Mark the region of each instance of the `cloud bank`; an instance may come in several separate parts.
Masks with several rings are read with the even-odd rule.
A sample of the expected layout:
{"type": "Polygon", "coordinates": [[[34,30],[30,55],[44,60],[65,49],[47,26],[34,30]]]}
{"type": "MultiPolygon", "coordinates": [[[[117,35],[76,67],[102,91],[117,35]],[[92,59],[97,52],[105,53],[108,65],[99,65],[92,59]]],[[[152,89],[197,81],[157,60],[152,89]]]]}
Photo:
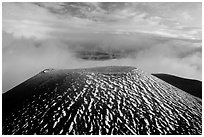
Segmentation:
{"type": "Polygon", "coordinates": [[[47,68],[65,69],[74,68],[78,68],[113,65],[126,65],[138,67],[150,73],[166,73],[201,80],[202,64],[201,13],[201,3],[3,3],[3,19],[2,23],[3,27],[2,37],[3,35],[2,54],[3,93],[11,88],[47,68]]]}

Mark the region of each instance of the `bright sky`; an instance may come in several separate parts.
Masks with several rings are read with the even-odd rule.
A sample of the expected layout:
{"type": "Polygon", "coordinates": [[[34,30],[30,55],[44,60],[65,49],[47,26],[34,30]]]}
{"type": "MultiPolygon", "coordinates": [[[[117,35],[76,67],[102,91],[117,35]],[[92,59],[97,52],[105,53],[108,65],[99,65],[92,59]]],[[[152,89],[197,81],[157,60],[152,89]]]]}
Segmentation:
{"type": "Polygon", "coordinates": [[[202,64],[202,3],[158,3],[113,3],[3,3],[2,25],[3,47],[2,51],[3,57],[2,61],[3,81],[3,92],[4,92],[46,68],[73,68],[112,65],[130,65],[140,68],[149,73],[167,73],[184,77],[197,79],[201,80],[202,64]],[[81,60],[75,56],[75,52],[79,50],[95,49],[95,47],[100,47],[103,49],[118,49],[128,55],[124,58],[112,60],[100,61],[81,60]]]}

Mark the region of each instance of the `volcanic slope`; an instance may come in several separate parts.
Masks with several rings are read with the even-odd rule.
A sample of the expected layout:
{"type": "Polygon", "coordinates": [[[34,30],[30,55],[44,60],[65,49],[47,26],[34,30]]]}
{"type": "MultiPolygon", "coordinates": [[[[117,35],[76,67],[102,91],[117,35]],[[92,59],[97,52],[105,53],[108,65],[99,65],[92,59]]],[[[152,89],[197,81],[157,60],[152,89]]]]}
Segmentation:
{"type": "Polygon", "coordinates": [[[112,67],[103,67],[87,69],[63,70],[57,70],[49,69],[45,70],[2,95],[3,118],[2,129],[2,134],[81,134],[138,134],[202,134],[202,100],[187,93],[163,81],[136,68],[130,67],[122,67],[114,66],[112,67]]]}
{"type": "Polygon", "coordinates": [[[185,91],[190,94],[200,98],[202,99],[202,82],[197,80],[182,78],[177,76],[166,74],[151,74],[153,75],[160,79],[161,79],[170,84],[184,91],[185,91]]]}

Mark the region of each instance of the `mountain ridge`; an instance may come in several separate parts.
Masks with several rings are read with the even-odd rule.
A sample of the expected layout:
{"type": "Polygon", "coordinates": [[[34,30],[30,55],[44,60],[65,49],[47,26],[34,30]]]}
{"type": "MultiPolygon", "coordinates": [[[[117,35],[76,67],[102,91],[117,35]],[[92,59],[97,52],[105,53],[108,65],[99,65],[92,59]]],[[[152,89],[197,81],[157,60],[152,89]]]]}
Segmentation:
{"type": "Polygon", "coordinates": [[[151,74],[153,75],[162,80],[163,80],[168,83],[190,94],[200,98],[202,99],[202,82],[198,80],[193,79],[183,78],[178,76],[167,74],[162,73],[159,73],[155,74],[151,74]]]}

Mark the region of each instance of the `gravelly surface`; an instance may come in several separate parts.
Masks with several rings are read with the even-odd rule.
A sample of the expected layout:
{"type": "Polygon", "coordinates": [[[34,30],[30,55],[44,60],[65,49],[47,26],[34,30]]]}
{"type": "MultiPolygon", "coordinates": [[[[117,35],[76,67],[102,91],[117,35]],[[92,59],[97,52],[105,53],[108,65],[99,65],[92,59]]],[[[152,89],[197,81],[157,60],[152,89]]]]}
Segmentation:
{"type": "Polygon", "coordinates": [[[2,133],[5,134],[86,134],[169,134],[201,134],[202,128],[202,100],[178,89],[151,75],[149,75],[138,69],[129,68],[119,72],[117,67],[110,67],[108,68],[103,68],[99,71],[93,70],[92,69],[83,71],[51,70],[44,71],[22,84],[18,89],[24,90],[21,94],[25,92],[31,92],[32,94],[28,98],[19,100],[21,101],[20,105],[12,108],[11,106],[7,105],[8,100],[15,98],[10,95],[3,95],[3,120],[2,133]],[[32,84],[37,81],[37,86],[32,84]]]}

